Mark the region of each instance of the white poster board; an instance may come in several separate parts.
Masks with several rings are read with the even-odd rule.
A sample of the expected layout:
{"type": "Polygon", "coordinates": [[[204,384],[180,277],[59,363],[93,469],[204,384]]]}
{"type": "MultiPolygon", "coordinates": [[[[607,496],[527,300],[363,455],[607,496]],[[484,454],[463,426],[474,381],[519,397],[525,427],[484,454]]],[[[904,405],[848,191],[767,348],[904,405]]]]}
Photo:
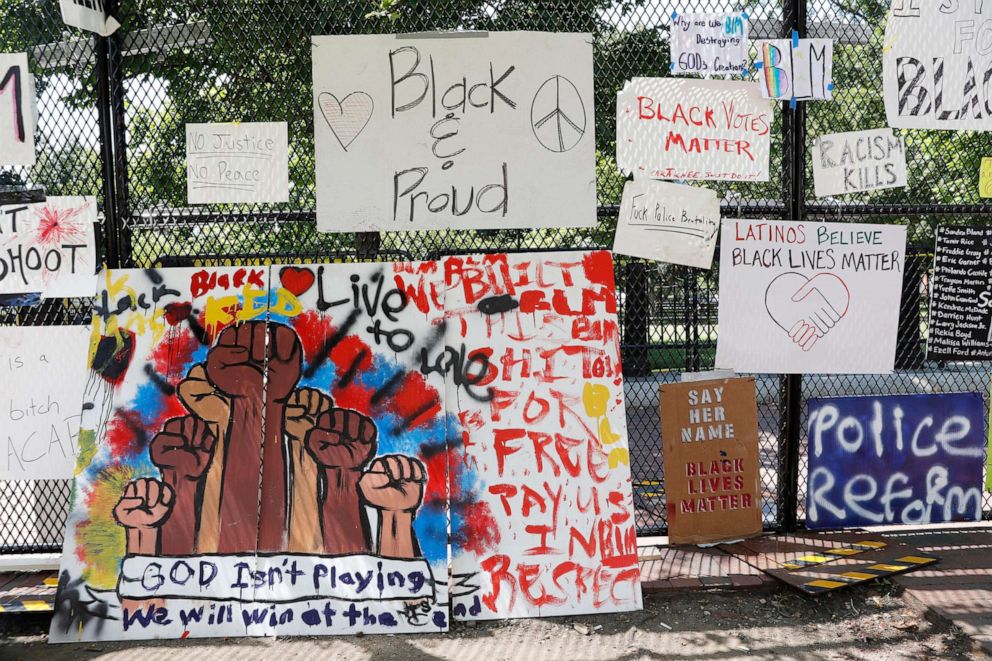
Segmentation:
{"type": "Polygon", "coordinates": [[[795,102],[805,100],[831,100],[833,91],[832,66],[833,41],[829,39],[794,39],[761,40],[756,42],[761,71],[758,78],[761,82],[761,91],[764,98],[795,102]]]}
{"type": "Polygon", "coordinates": [[[769,180],[770,131],[772,120],[772,105],[762,98],[758,84],[752,82],[716,81],[664,78],[634,78],[618,93],[616,114],[617,128],[617,162],[621,171],[639,178],[691,180],[764,181],[769,180]]]}
{"type": "Polygon", "coordinates": [[[726,13],[673,13],[670,32],[671,60],[670,69],[674,75],[697,74],[742,75],[749,70],[748,14],[744,12],[726,13]]]}
{"type": "Polygon", "coordinates": [[[72,477],[77,449],[83,392],[86,383],[88,347],[90,340],[90,329],[84,326],[50,326],[34,327],[20,326],[16,327],[0,327],[0,440],[0,480],[68,479],[72,477]]]}
{"type": "Polygon", "coordinates": [[[727,219],[722,222],[719,295],[719,329],[716,366],[744,373],[889,373],[894,368],[906,242],[906,226],[727,219]]]}
{"type": "Polygon", "coordinates": [[[259,123],[186,124],[187,171],[187,195],[189,204],[238,203],[280,203],[289,201],[288,150],[287,124],[283,122],[265,122],[259,123]]]}
{"type": "Polygon", "coordinates": [[[713,254],[720,225],[720,205],[716,194],[713,190],[650,180],[641,179],[626,182],[624,189],[612,252],[664,262],[708,269],[712,265],[713,254]]]}
{"type": "Polygon", "coordinates": [[[907,184],[907,169],[903,138],[894,135],[892,129],[871,130],[819,136],[815,142],[812,156],[816,197],[822,197],[867,191],[902,187],[907,184]]]}
{"type": "Polygon", "coordinates": [[[67,196],[49,198],[42,203],[0,205],[0,234],[3,238],[3,249],[0,253],[0,294],[14,294],[39,292],[46,298],[85,297],[94,296],[96,289],[96,247],[95,242],[96,202],[94,197],[67,196]]]}
{"type": "Polygon", "coordinates": [[[105,37],[114,33],[120,26],[119,22],[111,16],[107,15],[103,0],[60,0],[60,8],[63,21],[66,25],[95,33],[105,37]]]}
{"type": "Polygon", "coordinates": [[[992,131],[992,107],[988,102],[988,80],[985,76],[992,66],[992,50],[990,46],[989,21],[992,17],[992,4],[985,2],[929,2],[917,0],[893,0],[886,27],[882,51],[883,69],[883,94],[888,124],[894,128],[992,131]]]}
{"type": "Polygon", "coordinates": [[[318,230],[330,232],[460,229],[497,229],[596,225],[596,209],[592,59],[592,37],[588,34],[506,32],[441,34],[316,36],[312,41],[318,230]]]}
{"type": "Polygon", "coordinates": [[[31,74],[28,68],[26,53],[0,53],[0,165],[32,166],[36,163],[35,146],[35,122],[32,108],[33,88],[31,74]]]}

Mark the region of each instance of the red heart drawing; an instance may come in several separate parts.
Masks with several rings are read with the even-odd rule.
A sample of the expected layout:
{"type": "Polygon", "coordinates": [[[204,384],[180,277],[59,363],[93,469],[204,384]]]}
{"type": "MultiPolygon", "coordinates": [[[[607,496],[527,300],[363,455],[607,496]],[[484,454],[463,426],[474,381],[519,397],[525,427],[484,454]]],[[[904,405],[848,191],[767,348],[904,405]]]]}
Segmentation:
{"type": "Polygon", "coordinates": [[[280,279],[283,287],[294,295],[298,297],[308,291],[314,283],[315,279],[313,272],[306,268],[292,267],[283,267],[280,271],[280,279]]]}
{"type": "Polygon", "coordinates": [[[165,316],[167,321],[170,325],[175,326],[189,318],[192,310],[192,304],[187,301],[182,303],[171,303],[165,306],[165,316]]]}

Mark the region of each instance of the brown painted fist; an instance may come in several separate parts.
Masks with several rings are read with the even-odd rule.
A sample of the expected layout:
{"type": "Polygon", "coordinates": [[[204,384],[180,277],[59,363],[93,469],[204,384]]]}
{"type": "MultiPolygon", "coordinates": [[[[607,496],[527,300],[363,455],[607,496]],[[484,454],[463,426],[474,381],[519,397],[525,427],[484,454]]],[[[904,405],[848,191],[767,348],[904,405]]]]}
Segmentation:
{"type": "Polygon", "coordinates": [[[318,418],[324,413],[330,411],[333,406],[333,401],[330,396],[318,390],[311,388],[299,388],[292,393],[287,401],[285,411],[285,430],[289,438],[295,441],[304,442],[309,432],[316,426],[318,418]]]}
{"type": "Polygon", "coordinates": [[[334,408],[319,415],[315,426],[306,437],[306,445],[317,464],[325,468],[358,469],[365,464],[374,453],[376,446],[377,430],[372,420],[366,416],[356,411],[338,408],[334,408]]]}
{"type": "Polygon", "coordinates": [[[359,481],[359,489],[365,501],[370,505],[376,508],[389,511],[413,511],[418,507],[422,499],[426,473],[424,466],[419,460],[403,455],[385,455],[374,460],[359,481]]]}
{"type": "Polygon", "coordinates": [[[122,525],[128,528],[152,528],[159,527],[170,514],[174,497],[173,490],[167,484],[152,478],[139,478],[128,483],[125,488],[120,500],[113,510],[114,518],[122,525]]]}
{"type": "Polygon", "coordinates": [[[174,471],[177,479],[196,480],[203,474],[210,461],[216,439],[206,423],[192,415],[169,419],[152,441],[149,449],[152,462],[164,472],[174,471]]]}
{"type": "Polygon", "coordinates": [[[189,411],[201,420],[212,425],[211,430],[215,435],[220,434],[219,430],[228,423],[230,412],[230,402],[228,398],[208,381],[206,369],[203,364],[196,364],[189,371],[186,378],[179,383],[177,390],[178,397],[189,411]]]}
{"type": "Polygon", "coordinates": [[[283,400],[291,394],[300,377],[302,366],[302,351],[298,337],[292,329],[282,324],[269,324],[264,321],[251,321],[225,328],[221,333],[216,344],[208,354],[206,371],[210,381],[225,393],[233,397],[261,398],[266,370],[268,379],[266,393],[268,400],[283,400]]]}

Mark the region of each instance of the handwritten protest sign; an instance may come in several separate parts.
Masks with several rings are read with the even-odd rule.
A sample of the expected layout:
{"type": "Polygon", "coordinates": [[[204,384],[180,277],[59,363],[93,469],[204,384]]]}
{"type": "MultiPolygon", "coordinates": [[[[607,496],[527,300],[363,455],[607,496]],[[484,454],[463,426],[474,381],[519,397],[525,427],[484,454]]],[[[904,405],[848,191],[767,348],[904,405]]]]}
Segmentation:
{"type": "Polygon", "coordinates": [[[807,489],[807,527],[811,529],[901,524],[921,524],[982,519],[982,471],[985,448],[983,395],[976,393],[956,393],[824,398],[809,399],[808,407],[809,475],[807,489]]]}
{"type": "Polygon", "coordinates": [[[681,13],[673,12],[671,26],[671,71],[677,75],[692,73],[707,74],[745,74],[749,69],[748,16],[746,12],[724,13],[681,13]]]}
{"type": "Polygon", "coordinates": [[[96,220],[96,203],[94,197],[50,197],[43,203],[6,205],[0,207],[0,232],[4,238],[3,248],[0,252],[0,294],[41,292],[43,297],[50,298],[93,296],[96,289],[96,257],[94,224],[96,220]]]}
{"type": "Polygon", "coordinates": [[[86,358],[90,339],[89,327],[61,326],[23,327],[0,327],[0,421],[0,442],[0,480],[68,479],[72,477],[79,445],[79,426],[85,379],[86,358]]]}
{"type": "Polygon", "coordinates": [[[313,38],[313,78],[318,229],[328,232],[458,229],[497,229],[571,226],[592,227],[596,222],[592,50],[591,35],[524,32],[450,34],[317,36],[313,38]]]}
{"type": "Polygon", "coordinates": [[[979,188],[980,197],[985,199],[992,198],[992,158],[986,157],[982,159],[980,167],[979,188]]]}
{"type": "Polygon", "coordinates": [[[905,226],[840,223],[724,219],[721,236],[719,301],[719,327],[716,366],[746,373],[888,373],[894,366],[906,240],[905,226]]]}
{"type": "Polygon", "coordinates": [[[757,407],[754,378],[742,378],[661,385],[661,413],[668,520],[670,542],[678,544],[693,544],[723,541],[758,535],[762,532],[758,445],[757,407]]]}
{"type": "Polygon", "coordinates": [[[888,124],[895,128],[903,128],[989,131],[992,127],[992,92],[987,83],[992,72],[992,51],[989,47],[992,25],[992,4],[979,2],[922,2],[918,0],[894,0],[887,21],[882,51],[883,69],[883,94],[888,124]]]}
{"type": "Polygon", "coordinates": [[[450,257],[446,264],[448,322],[445,341],[460,377],[448,382],[447,401],[456,404],[461,430],[452,469],[452,600],[455,619],[485,619],[611,612],[640,609],[641,599],[616,311],[616,294],[610,253],[598,252],[450,257]],[[477,503],[462,504],[462,493],[477,494],[477,503]]]}
{"type": "Polygon", "coordinates": [[[699,268],[707,268],[711,266],[720,223],[720,206],[716,194],[712,190],[642,179],[626,182],[624,189],[614,242],[613,251],[617,253],[699,268]]]}
{"type": "Polygon", "coordinates": [[[258,123],[186,124],[187,166],[187,196],[189,204],[234,203],[276,203],[289,201],[288,146],[287,124],[283,122],[258,123]]]}
{"type": "Polygon", "coordinates": [[[105,37],[114,33],[120,26],[119,22],[113,17],[108,15],[103,0],[60,0],[60,8],[63,21],[66,25],[95,33],[105,37]]]}
{"type": "Polygon", "coordinates": [[[25,53],[0,53],[0,165],[13,165],[30,166],[36,162],[34,133],[35,129],[32,108],[33,87],[25,53]]]}
{"type": "Polygon", "coordinates": [[[829,39],[795,39],[762,40],[755,42],[758,49],[761,72],[760,76],[762,97],[769,99],[791,101],[812,100],[831,100],[833,90],[832,67],[833,41],[829,39]]]}
{"type": "Polygon", "coordinates": [[[758,84],[747,82],[694,80],[665,78],[634,78],[617,95],[617,163],[622,172],[641,178],[692,180],[726,180],[767,181],[769,176],[771,105],[761,98],[758,84]]]}
{"type": "Polygon", "coordinates": [[[931,286],[931,293],[927,350],[928,357],[935,360],[992,360],[992,227],[941,225],[937,231],[933,278],[931,286]]]}
{"type": "Polygon", "coordinates": [[[906,186],[907,181],[907,171],[903,140],[893,134],[891,128],[847,133],[823,135],[816,139],[812,156],[816,196],[821,197],[906,186]]]}

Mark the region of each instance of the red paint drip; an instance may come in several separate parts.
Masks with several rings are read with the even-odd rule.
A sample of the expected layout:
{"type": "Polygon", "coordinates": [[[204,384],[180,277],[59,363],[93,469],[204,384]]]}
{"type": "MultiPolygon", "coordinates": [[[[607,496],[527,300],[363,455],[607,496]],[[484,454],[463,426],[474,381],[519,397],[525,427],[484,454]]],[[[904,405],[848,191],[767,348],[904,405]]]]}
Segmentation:
{"type": "Polygon", "coordinates": [[[487,503],[477,502],[465,505],[463,512],[463,518],[465,522],[464,538],[463,545],[465,549],[477,555],[481,556],[497,547],[500,542],[499,528],[487,503]]]}

